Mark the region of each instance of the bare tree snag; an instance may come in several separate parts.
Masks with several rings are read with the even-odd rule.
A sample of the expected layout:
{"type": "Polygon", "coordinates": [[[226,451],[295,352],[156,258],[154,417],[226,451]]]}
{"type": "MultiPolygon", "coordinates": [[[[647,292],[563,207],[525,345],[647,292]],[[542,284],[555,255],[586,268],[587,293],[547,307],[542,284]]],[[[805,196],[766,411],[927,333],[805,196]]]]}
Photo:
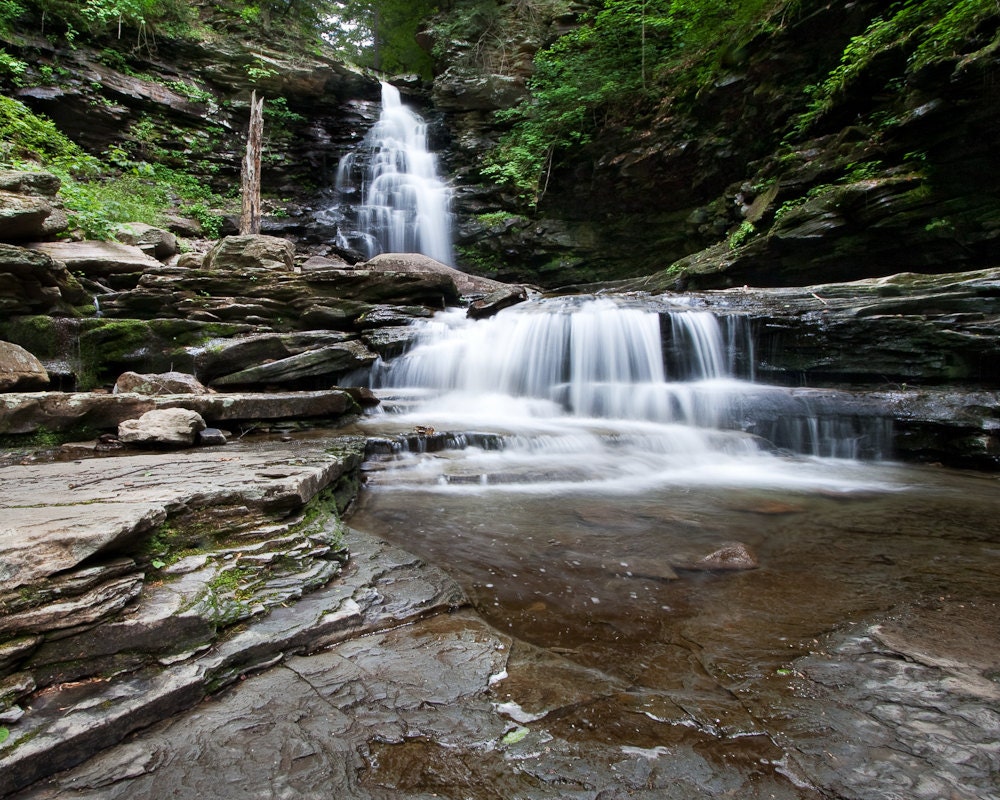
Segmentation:
{"type": "Polygon", "coordinates": [[[258,102],[255,91],[251,94],[250,113],[250,123],[248,133],[246,154],[243,163],[241,182],[242,208],[240,227],[240,235],[259,234],[261,225],[261,157],[263,130],[263,97],[258,102]]]}

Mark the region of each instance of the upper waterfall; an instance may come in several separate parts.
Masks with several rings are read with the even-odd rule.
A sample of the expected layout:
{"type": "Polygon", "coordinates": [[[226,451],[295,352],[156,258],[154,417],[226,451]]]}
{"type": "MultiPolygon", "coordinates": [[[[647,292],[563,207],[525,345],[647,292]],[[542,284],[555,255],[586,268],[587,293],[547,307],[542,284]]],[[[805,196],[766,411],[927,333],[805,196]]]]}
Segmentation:
{"type": "Polygon", "coordinates": [[[348,204],[350,195],[360,193],[360,203],[348,211],[356,229],[343,234],[343,243],[356,248],[369,257],[385,252],[421,253],[453,267],[451,191],[438,175],[435,155],[427,149],[427,122],[403,104],[398,89],[383,81],[381,116],[365,137],[358,150],[346,155],[339,164],[336,181],[337,196],[342,204],[348,204]]]}

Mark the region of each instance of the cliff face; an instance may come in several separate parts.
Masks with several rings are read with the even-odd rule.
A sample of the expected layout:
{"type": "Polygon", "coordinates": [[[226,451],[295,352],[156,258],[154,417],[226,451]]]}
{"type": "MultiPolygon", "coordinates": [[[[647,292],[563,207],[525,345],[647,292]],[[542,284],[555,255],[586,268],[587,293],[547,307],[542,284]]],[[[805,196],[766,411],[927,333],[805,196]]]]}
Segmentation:
{"type": "Polygon", "coordinates": [[[473,164],[477,153],[500,134],[488,112],[506,106],[524,82],[524,73],[497,74],[486,68],[475,82],[465,66],[459,82],[453,69],[444,70],[434,86],[457,144],[452,156],[459,185],[459,210],[465,221],[461,243],[471,264],[492,267],[506,277],[530,278],[552,285],[662,272],[647,288],[756,284],[773,286],[884,275],[902,271],[953,271],[994,265],[1000,197],[992,177],[1000,164],[992,146],[1000,133],[1000,95],[995,84],[1000,13],[988,14],[954,43],[947,56],[921,62],[913,57],[917,45],[904,37],[876,39],[879,16],[891,13],[884,3],[821,4],[804,2],[772,29],[755,37],[732,58],[722,60],[708,83],[694,83],[683,73],[666,83],[660,104],[626,123],[604,125],[587,146],[558,152],[537,210],[529,213],[501,190],[483,182],[473,164]],[[817,113],[811,99],[859,43],[874,49],[817,113]]]}

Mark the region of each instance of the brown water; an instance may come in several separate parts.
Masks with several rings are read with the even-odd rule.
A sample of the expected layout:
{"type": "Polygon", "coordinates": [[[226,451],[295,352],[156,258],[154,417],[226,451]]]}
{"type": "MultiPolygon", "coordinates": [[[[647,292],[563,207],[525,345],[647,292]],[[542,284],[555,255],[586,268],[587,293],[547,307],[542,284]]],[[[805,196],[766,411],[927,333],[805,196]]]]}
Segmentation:
{"type": "MultiPolygon", "coordinates": [[[[462,584],[479,614],[500,630],[620,682],[628,691],[589,708],[586,723],[527,722],[557,736],[654,758],[671,750],[706,759],[706,781],[733,785],[733,796],[755,796],[763,779],[762,796],[927,797],[996,797],[998,757],[991,749],[1000,733],[999,687],[1000,497],[998,477],[923,467],[782,458],[777,472],[812,485],[778,489],[780,479],[760,473],[756,483],[741,469],[735,485],[697,480],[687,485],[605,491],[598,485],[416,485],[409,481],[436,460],[453,474],[460,456],[448,453],[407,456],[395,465],[375,464],[351,524],[394,542],[448,571],[462,584]],[[760,567],[743,571],[671,570],[736,540],[755,552],[760,567]],[[899,675],[872,666],[874,654],[891,652],[889,646],[865,644],[876,625],[898,626],[917,640],[885,657],[907,668],[899,675]],[[947,669],[985,678],[979,689],[957,688],[947,669]],[[910,661],[931,670],[931,677],[907,675],[910,661]],[[901,776],[915,771],[933,777],[919,786],[901,776]],[[969,721],[958,734],[946,730],[955,717],[969,721]]],[[[397,769],[408,757],[381,759],[381,771],[397,769]]],[[[513,718],[521,720],[516,689],[511,694],[513,718]]]]}

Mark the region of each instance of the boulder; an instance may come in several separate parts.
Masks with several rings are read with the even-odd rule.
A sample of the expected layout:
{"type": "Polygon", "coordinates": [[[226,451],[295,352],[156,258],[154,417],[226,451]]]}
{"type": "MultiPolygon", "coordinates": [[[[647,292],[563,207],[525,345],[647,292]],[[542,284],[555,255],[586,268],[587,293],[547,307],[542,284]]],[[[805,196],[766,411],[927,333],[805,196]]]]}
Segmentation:
{"type": "Polygon", "coordinates": [[[135,393],[147,395],[192,394],[200,395],[212,393],[212,390],[206,387],[192,375],[179,372],[170,372],[159,374],[141,374],[133,372],[126,372],[121,375],[116,382],[114,388],[114,393],[135,393]]]}
{"type": "Polygon", "coordinates": [[[292,271],[294,264],[294,247],[288,240],[266,235],[242,235],[238,236],[228,236],[219,241],[207,254],[204,261],[204,268],[210,270],[224,270],[263,269],[292,271]]]}
{"type": "Polygon", "coordinates": [[[481,299],[471,302],[466,315],[473,319],[480,319],[489,317],[494,315],[503,309],[527,300],[527,290],[521,286],[507,286],[493,292],[481,299]]]}
{"type": "Polygon", "coordinates": [[[0,392],[43,390],[49,385],[49,377],[46,370],[39,360],[26,350],[18,345],[7,342],[0,341],[0,392]]]}
{"type": "Polygon", "coordinates": [[[144,223],[133,223],[119,225],[115,232],[116,237],[120,242],[137,247],[147,255],[162,261],[166,260],[177,254],[178,250],[177,240],[173,233],[144,223]]]}
{"type": "Polygon", "coordinates": [[[155,409],[144,414],[137,419],[126,420],[119,425],[118,436],[123,443],[139,445],[152,445],[174,447],[186,447],[194,444],[200,431],[207,427],[203,418],[197,412],[180,408],[155,409]]]}

